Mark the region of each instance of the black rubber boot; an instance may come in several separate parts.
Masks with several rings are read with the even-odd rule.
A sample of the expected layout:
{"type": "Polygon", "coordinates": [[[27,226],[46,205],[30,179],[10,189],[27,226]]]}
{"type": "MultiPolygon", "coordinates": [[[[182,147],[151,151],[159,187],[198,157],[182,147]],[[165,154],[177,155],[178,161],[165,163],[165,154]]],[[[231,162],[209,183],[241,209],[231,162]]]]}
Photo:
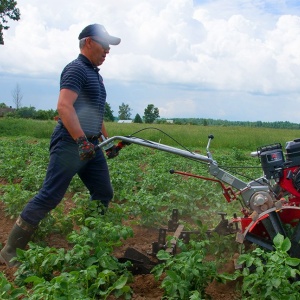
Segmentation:
{"type": "Polygon", "coordinates": [[[37,228],[37,226],[33,226],[30,224],[26,222],[19,216],[10,233],[6,244],[0,253],[0,262],[5,263],[8,267],[12,267],[19,266],[19,262],[15,260],[11,261],[12,258],[16,257],[16,249],[18,248],[24,250],[27,244],[30,240],[32,235],[37,228]]]}

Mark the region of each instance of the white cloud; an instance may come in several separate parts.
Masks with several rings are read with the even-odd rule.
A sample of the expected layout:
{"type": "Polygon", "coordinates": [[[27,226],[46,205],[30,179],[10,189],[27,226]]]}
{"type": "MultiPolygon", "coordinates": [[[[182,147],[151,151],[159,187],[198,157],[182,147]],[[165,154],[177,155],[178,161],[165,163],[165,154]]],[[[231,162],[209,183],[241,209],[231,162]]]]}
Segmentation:
{"type": "MultiPolygon", "coordinates": [[[[120,36],[122,40],[120,45],[112,48],[110,53],[101,69],[101,73],[110,87],[109,94],[116,114],[118,105],[123,102],[134,105],[133,109],[145,107],[151,102],[159,107],[161,116],[171,117],[181,113],[183,117],[198,115],[202,112],[213,118],[239,118],[248,103],[239,100],[241,95],[252,103],[256,103],[256,107],[261,107],[261,101],[289,101],[296,105],[300,88],[300,8],[299,4],[281,0],[245,0],[241,1],[233,0],[200,1],[184,0],[156,0],[152,1],[136,0],[121,1],[117,0],[58,1],[18,0],[18,6],[21,11],[21,21],[10,23],[11,28],[4,32],[5,45],[0,47],[0,76],[15,76],[17,82],[18,76],[32,77],[31,85],[35,85],[34,78],[49,80],[53,85],[53,80],[58,80],[62,67],[79,54],[77,37],[82,28],[91,23],[102,23],[112,35],[120,36]],[[180,102],[185,104],[180,111],[175,110],[180,102]],[[136,84],[144,89],[134,93],[136,84]],[[221,97],[227,97],[227,103],[225,107],[221,97]],[[115,89],[123,90],[119,94],[115,89]],[[215,106],[213,112],[210,105],[215,106]]],[[[273,109],[273,115],[267,118],[279,119],[288,117],[295,121],[299,118],[287,108],[278,112],[273,109]]],[[[267,115],[261,112],[253,112],[250,118],[264,119],[267,115]]],[[[11,85],[0,86],[3,95],[10,93],[11,85]]]]}

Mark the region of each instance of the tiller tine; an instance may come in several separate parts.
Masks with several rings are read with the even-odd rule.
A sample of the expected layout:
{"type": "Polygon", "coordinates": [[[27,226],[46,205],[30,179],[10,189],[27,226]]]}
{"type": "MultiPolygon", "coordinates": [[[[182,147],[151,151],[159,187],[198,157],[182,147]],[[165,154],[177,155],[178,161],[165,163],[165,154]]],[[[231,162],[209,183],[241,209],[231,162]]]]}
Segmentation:
{"type": "MultiPolygon", "coordinates": [[[[227,214],[223,212],[220,212],[217,214],[221,216],[221,220],[219,224],[211,231],[208,233],[215,232],[220,235],[229,235],[238,232],[238,227],[237,223],[230,223],[228,219],[225,218],[227,214]],[[234,227],[235,224],[235,229],[234,227]]],[[[235,217],[236,219],[236,216],[235,217]]]]}
{"type": "Polygon", "coordinates": [[[122,263],[129,261],[132,263],[132,267],[129,269],[134,275],[143,274],[149,274],[154,266],[158,264],[152,261],[145,255],[134,248],[128,247],[125,252],[124,257],[119,258],[118,261],[122,263]]]}

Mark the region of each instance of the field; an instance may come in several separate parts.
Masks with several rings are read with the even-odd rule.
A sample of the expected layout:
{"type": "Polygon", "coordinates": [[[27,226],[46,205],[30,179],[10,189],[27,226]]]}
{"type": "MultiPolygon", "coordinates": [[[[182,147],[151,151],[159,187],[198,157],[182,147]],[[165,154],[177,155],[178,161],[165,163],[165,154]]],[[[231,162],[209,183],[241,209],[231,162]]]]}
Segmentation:
{"type": "MultiPolygon", "coordinates": [[[[108,212],[103,216],[96,213],[85,188],[76,176],[72,182],[61,204],[42,222],[27,251],[19,253],[19,260],[23,263],[18,270],[0,266],[0,299],[7,299],[29,299],[118,299],[164,299],[193,299],[247,299],[242,295],[243,275],[235,271],[233,262],[237,253],[244,253],[245,249],[236,243],[234,235],[220,237],[215,234],[208,236],[207,232],[220,222],[219,212],[224,212],[231,216],[241,210],[239,201],[227,203],[218,184],[213,182],[171,174],[170,169],[208,176],[207,165],[167,153],[135,145],[130,145],[121,150],[117,158],[108,161],[115,195],[108,212]],[[139,274],[121,262],[127,248],[131,247],[148,257],[153,264],[157,263],[157,257],[148,254],[153,252],[152,243],[158,241],[158,229],[167,227],[174,209],[178,210],[180,223],[188,231],[197,231],[188,245],[178,240],[178,254],[169,258],[162,250],[158,255],[165,264],[158,264],[153,273],[139,274]]],[[[299,137],[297,130],[281,130],[257,128],[193,126],[185,125],[157,125],[147,128],[146,124],[125,124],[107,123],[109,135],[132,135],[180,148],[188,149],[206,155],[207,136],[212,133],[215,137],[211,144],[211,151],[215,160],[245,181],[262,176],[258,158],[251,158],[249,153],[260,146],[277,142],[284,143],[299,137]]],[[[43,182],[48,160],[48,148],[49,138],[55,125],[51,120],[46,122],[27,120],[0,119],[0,163],[0,242],[3,246],[14,221],[26,203],[38,190],[43,182]]]]}

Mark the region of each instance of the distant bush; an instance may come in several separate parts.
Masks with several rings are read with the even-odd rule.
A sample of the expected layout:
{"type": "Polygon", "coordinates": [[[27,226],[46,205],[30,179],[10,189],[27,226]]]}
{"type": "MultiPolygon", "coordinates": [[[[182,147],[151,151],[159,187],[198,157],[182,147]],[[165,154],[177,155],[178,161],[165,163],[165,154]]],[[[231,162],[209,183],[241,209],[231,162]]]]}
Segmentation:
{"type": "Polygon", "coordinates": [[[28,119],[47,120],[53,120],[54,117],[58,115],[57,111],[55,110],[36,110],[35,107],[22,107],[22,108],[11,110],[5,114],[5,117],[12,118],[23,118],[28,119]]]}

